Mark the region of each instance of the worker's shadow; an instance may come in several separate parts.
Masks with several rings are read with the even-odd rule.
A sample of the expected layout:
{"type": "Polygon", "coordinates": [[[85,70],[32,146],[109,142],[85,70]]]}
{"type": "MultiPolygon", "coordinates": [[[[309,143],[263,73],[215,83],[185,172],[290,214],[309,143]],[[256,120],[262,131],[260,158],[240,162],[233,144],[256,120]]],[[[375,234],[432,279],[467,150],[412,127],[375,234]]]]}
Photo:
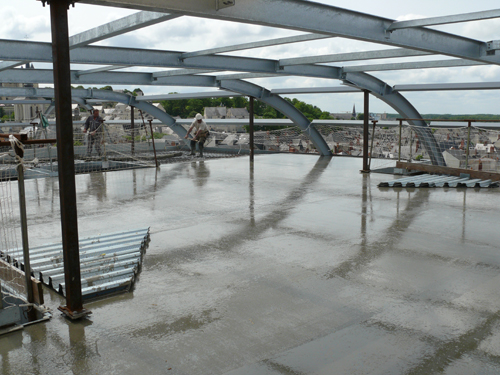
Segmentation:
{"type": "Polygon", "coordinates": [[[193,180],[196,186],[200,187],[204,186],[207,182],[210,175],[210,172],[207,166],[204,161],[200,161],[198,162],[193,162],[192,161],[191,166],[194,172],[194,176],[193,180]]]}

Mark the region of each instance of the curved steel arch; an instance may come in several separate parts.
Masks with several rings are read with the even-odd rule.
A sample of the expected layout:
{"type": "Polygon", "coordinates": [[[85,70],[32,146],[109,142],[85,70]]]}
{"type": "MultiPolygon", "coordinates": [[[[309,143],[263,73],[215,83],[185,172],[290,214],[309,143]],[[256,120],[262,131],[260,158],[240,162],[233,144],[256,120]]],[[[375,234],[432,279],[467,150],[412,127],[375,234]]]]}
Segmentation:
{"type": "Polygon", "coordinates": [[[136,101],[134,96],[129,95],[106,90],[97,90],[89,89],[85,90],[77,89],[72,89],[72,96],[89,99],[101,99],[114,101],[133,106],[150,114],[158,119],[171,128],[177,134],[181,137],[184,137],[187,133],[184,127],[176,123],[175,119],[165,112],[147,102],[141,101],[136,101]]]}
{"type": "MultiPolygon", "coordinates": [[[[311,122],[299,111],[292,105],[280,97],[272,94],[267,90],[261,87],[244,81],[230,80],[221,81],[221,86],[229,90],[258,98],[258,99],[275,108],[287,116],[303,130],[307,134],[322,156],[330,156],[331,153],[325,141],[316,129],[310,126],[311,122]]],[[[186,129],[182,126],[176,123],[175,119],[151,104],[143,101],[136,101],[134,96],[129,95],[106,90],[82,89],[71,89],[73,99],[80,103],[86,103],[84,99],[98,99],[115,101],[136,107],[154,116],[172,129],[179,137],[183,138],[187,133],[186,129]]],[[[0,88],[0,93],[5,92],[5,96],[17,96],[25,94],[31,96],[54,96],[54,89],[15,88],[3,89],[0,88]]]]}
{"type": "Polygon", "coordinates": [[[430,129],[419,113],[405,97],[384,82],[368,74],[359,72],[355,73],[344,73],[341,79],[347,84],[363,90],[367,90],[376,97],[395,109],[398,113],[407,118],[418,119],[423,120],[409,121],[409,123],[416,126],[415,130],[421,140],[431,159],[433,165],[445,166],[446,164],[440,148],[435,139],[430,129]]]}
{"type": "MultiPolygon", "coordinates": [[[[142,110],[154,116],[168,126],[181,137],[185,136],[187,132],[184,127],[176,123],[175,119],[166,113],[149,103],[135,100],[135,97],[129,95],[106,90],[82,89],[71,89],[72,100],[80,104],[85,103],[85,99],[98,99],[114,101],[133,106],[142,110]]],[[[42,97],[54,97],[54,89],[38,88],[0,88],[0,96],[19,96],[42,97]]],[[[85,104],[86,108],[91,107],[87,104],[85,104]]],[[[50,109],[54,109],[51,105],[50,109]]]]}
{"type": "Polygon", "coordinates": [[[322,156],[332,156],[331,152],[326,142],[319,132],[315,128],[310,126],[311,122],[297,109],[291,104],[279,96],[273,94],[268,90],[262,87],[245,81],[237,80],[220,80],[220,87],[229,90],[242,94],[254,97],[276,109],[285,115],[302,129],[307,134],[322,156]]]}

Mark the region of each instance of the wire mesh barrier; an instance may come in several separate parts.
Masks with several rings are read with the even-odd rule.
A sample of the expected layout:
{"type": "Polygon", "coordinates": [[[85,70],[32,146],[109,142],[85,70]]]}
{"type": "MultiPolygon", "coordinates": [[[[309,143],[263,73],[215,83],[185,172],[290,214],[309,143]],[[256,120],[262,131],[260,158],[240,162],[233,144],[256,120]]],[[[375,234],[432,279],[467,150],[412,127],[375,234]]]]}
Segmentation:
{"type": "MultiPolygon", "coordinates": [[[[499,162],[500,130],[491,127],[487,128],[478,123],[474,126],[468,126],[467,122],[447,127],[445,123],[425,128],[392,121],[381,124],[369,124],[368,154],[376,167],[393,160],[434,162],[436,157],[449,167],[497,172],[500,168],[499,162]]],[[[76,173],[150,167],[160,164],[190,160],[190,141],[180,137],[165,126],[140,123],[133,127],[128,123],[104,123],[101,134],[93,135],[84,133],[79,125],[74,126],[74,149],[76,173]]],[[[295,126],[254,132],[254,148],[255,152],[318,154],[316,147],[306,132],[295,126]]],[[[334,155],[343,156],[362,157],[364,147],[363,124],[333,123],[325,124],[315,120],[310,126],[318,131],[334,155]]],[[[249,133],[211,130],[205,144],[204,158],[229,157],[249,153],[249,133]]],[[[27,177],[57,175],[57,152],[55,144],[25,146],[25,164],[28,168],[27,177]]],[[[5,146],[0,152],[0,178],[15,177],[15,158],[5,146]]],[[[32,139],[56,138],[55,128],[51,126],[40,130],[35,128],[27,132],[32,139]]]]}
{"type": "Polygon", "coordinates": [[[28,320],[28,316],[23,316],[34,311],[30,305],[25,305],[26,292],[27,290],[25,276],[16,269],[15,257],[22,257],[23,250],[21,244],[20,222],[17,184],[10,181],[0,181],[0,335],[13,329],[14,325],[24,320],[28,320]],[[7,249],[17,249],[7,251],[7,249]],[[23,306],[20,310],[19,306],[23,306]]]}

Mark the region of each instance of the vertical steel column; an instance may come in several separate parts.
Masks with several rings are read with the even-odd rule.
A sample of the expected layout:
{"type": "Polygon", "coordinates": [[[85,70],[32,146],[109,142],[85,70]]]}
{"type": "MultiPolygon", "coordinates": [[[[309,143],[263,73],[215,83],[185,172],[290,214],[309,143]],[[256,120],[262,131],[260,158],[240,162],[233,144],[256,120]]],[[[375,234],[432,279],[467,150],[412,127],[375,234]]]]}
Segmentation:
{"type": "Polygon", "coordinates": [[[26,203],[25,187],[24,178],[24,169],[23,164],[19,163],[17,167],[19,199],[20,207],[21,230],[22,234],[23,256],[23,260],[26,284],[27,300],[30,303],[34,303],[34,297],[33,288],[31,280],[31,271],[29,251],[28,230],[27,224],[26,203]]]}
{"type": "Polygon", "coordinates": [[[134,106],[131,106],[131,135],[132,139],[131,148],[131,154],[134,155],[135,153],[135,133],[134,110],[134,106]]]}
{"type": "Polygon", "coordinates": [[[63,254],[65,275],[66,300],[67,306],[59,308],[73,317],[73,312],[79,313],[83,310],[82,299],[77,214],[74,157],[71,100],[71,86],[68,27],[68,18],[67,13],[69,2],[65,0],[51,0],[50,5],[52,44],[54,82],[56,109],[56,122],[60,200],[63,254]]]}
{"type": "Polygon", "coordinates": [[[373,149],[373,145],[375,136],[375,132],[376,124],[378,121],[374,120],[372,121],[373,125],[373,128],[370,147],[370,153],[369,151],[370,156],[369,157],[368,170],[371,170],[371,164],[373,149]]]}
{"type": "Polygon", "coordinates": [[[249,139],[250,155],[250,162],[254,162],[254,98],[250,96],[249,99],[250,116],[249,117],[249,131],[250,135],[249,139]]]}
{"type": "Polygon", "coordinates": [[[402,161],[401,160],[401,151],[402,133],[402,121],[404,121],[400,119],[399,122],[399,143],[398,158],[398,162],[402,161]]]}
{"type": "Polygon", "coordinates": [[[369,90],[364,90],[364,113],[363,142],[363,167],[362,172],[369,173],[368,156],[369,131],[369,90]]]}
{"type": "Polygon", "coordinates": [[[470,139],[471,125],[471,121],[468,121],[468,133],[467,137],[466,154],[466,158],[465,169],[468,169],[469,150],[470,146],[470,139]]]}
{"type": "Polygon", "coordinates": [[[155,146],[154,135],[152,125],[152,119],[150,119],[148,120],[151,132],[151,137],[154,154],[155,161],[155,165],[158,169],[159,166],[159,163],[158,163],[156,151],[155,146]]]}
{"type": "Polygon", "coordinates": [[[410,142],[409,159],[410,164],[412,160],[412,154],[413,138],[413,133],[411,125],[410,127],[410,142]]]}

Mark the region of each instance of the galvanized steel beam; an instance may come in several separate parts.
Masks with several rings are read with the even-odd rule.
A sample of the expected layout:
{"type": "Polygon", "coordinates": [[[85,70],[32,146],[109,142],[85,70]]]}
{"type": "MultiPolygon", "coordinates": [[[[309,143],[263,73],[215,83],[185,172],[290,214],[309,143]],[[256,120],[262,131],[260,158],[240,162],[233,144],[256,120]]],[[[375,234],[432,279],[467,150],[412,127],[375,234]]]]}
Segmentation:
{"type": "MultiPolygon", "coordinates": [[[[78,72],[73,71],[70,75],[71,84],[78,85],[100,84],[115,85],[145,85],[168,86],[188,86],[217,87],[214,77],[208,76],[180,76],[153,78],[152,73],[118,72],[103,72],[86,75],[78,75],[78,72]]],[[[7,83],[29,82],[43,84],[49,84],[53,83],[52,70],[32,69],[12,69],[0,73],[0,82],[7,83]]]]}
{"type": "MultiPolygon", "coordinates": [[[[180,61],[181,52],[163,51],[143,49],[96,46],[85,46],[71,51],[71,63],[101,65],[138,66],[177,68],[210,69],[251,72],[266,72],[271,73],[276,71],[278,65],[276,60],[228,56],[205,56],[190,58],[187,63],[180,61]]],[[[52,63],[51,52],[51,43],[0,40],[0,58],[7,60],[25,60],[52,63]]]]}
{"type": "MultiPolygon", "coordinates": [[[[327,78],[338,78],[340,72],[339,68],[317,65],[299,65],[280,67],[277,60],[227,56],[210,56],[194,57],[183,62],[178,59],[182,53],[178,52],[125,48],[95,46],[86,46],[71,51],[71,62],[83,64],[130,66],[140,66],[221,70],[296,75],[327,78]]],[[[51,62],[50,49],[49,43],[0,40],[0,50],[5,60],[22,60],[27,59],[32,61],[51,62]]]]}
{"type": "Polygon", "coordinates": [[[145,27],[180,17],[180,15],[155,12],[143,11],[116,20],[85,31],[70,37],[69,42],[71,48],[76,48],[103,40],[132,31],[145,27]]]}
{"type": "Polygon", "coordinates": [[[379,71],[392,71],[401,70],[420,69],[437,68],[462,67],[484,65],[488,65],[485,63],[470,60],[454,59],[449,59],[447,60],[421,61],[415,62],[396,63],[378,64],[366,65],[346,66],[342,68],[343,72],[356,72],[379,71]]]}
{"type": "Polygon", "coordinates": [[[500,82],[477,82],[475,83],[448,83],[426,84],[412,84],[396,85],[392,88],[397,91],[444,91],[467,90],[500,90],[500,82]]]}
{"type": "Polygon", "coordinates": [[[218,11],[212,2],[204,0],[143,0],[139,3],[135,0],[81,0],[82,3],[150,10],[159,10],[201,17],[297,30],[341,37],[413,49],[495,64],[500,64],[500,56],[486,56],[486,43],[480,41],[426,28],[410,28],[391,33],[388,29],[396,20],[366,14],[328,5],[301,0],[261,0],[256,4],[255,0],[238,0],[235,6],[218,11]]]}
{"type": "Polygon", "coordinates": [[[110,66],[93,69],[86,70],[82,70],[75,72],[75,75],[78,76],[91,74],[104,72],[121,69],[123,68],[127,68],[127,66],[120,66],[116,65],[114,66],[110,66]]]}
{"type": "Polygon", "coordinates": [[[230,91],[221,90],[217,91],[202,92],[190,93],[165,94],[155,95],[148,95],[136,97],[136,101],[142,101],[165,100],[179,100],[183,99],[204,98],[234,97],[245,96],[241,94],[230,91]]]}
{"type": "Polygon", "coordinates": [[[209,49],[192,52],[183,53],[181,58],[185,59],[192,57],[216,54],[220,53],[229,52],[252,49],[266,47],[270,46],[287,44],[307,41],[323,39],[333,37],[312,33],[314,34],[309,34],[287,37],[273,39],[261,41],[246,43],[235,45],[223,47],[209,49]]]}
{"type": "Polygon", "coordinates": [[[0,63],[0,71],[1,71],[14,68],[18,66],[20,66],[25,64],[29,61],[18,61],[14,62],[10,61],[5,61],[0,63]]]}
{"type": "Polygon", "coordinates": [[[439,17],[435,17],[418,19],[403,21],[397,21],[390,25],[387,30],[390,31],[400,29],[418,27],[438,25],[466,22],[490,19],[500,17],[500,9],[491,10],[454,15],[451,15],[439,17]]]}
{"type": "Polygon", "coordinates": [[[153,78],[166,77],[174,76],[187,75],[199,74],[216,72],[219,70],[205,69],[176,69],[174,70],[163,71],[157,72],[153,72],[152,74],[153,78]]]}
{"type": "Polygon", "coordinates": [[[346,86],[339,86],[335,87],[317,87],[295,88],[271,89],[272,94],[280,95],[295,94],[307,94],[330,93],[357,93],[362,90],[354,87],[346,86]]]}
{"type": "Polygon", "coordinates": [[[280,59],[278,63],[282,66],[291,65],[340,62],[347,61],[355,61],[375,59],[395,58],[432,55],[432,53],[402,48],[393,48],[395,49],[390,49],[370,51],[355,52],[349,53],[334,54],[315,56],[311,56],[294,58],[280,59]]]}
{"type": "MultiPolygon", "coordinates": [[[[69,38],[69,43],[70,49],[79,47],[119,35],[164,21],[180,17],[180,15],[176,15],[154,12],[143,11],[111,22],[83,32],[75,35],[69,38]]],[[[30,60],[6,63],[5,62],[0,64],[0,71],[13,68],[33,60],[29,59],[30,60]]]]}

